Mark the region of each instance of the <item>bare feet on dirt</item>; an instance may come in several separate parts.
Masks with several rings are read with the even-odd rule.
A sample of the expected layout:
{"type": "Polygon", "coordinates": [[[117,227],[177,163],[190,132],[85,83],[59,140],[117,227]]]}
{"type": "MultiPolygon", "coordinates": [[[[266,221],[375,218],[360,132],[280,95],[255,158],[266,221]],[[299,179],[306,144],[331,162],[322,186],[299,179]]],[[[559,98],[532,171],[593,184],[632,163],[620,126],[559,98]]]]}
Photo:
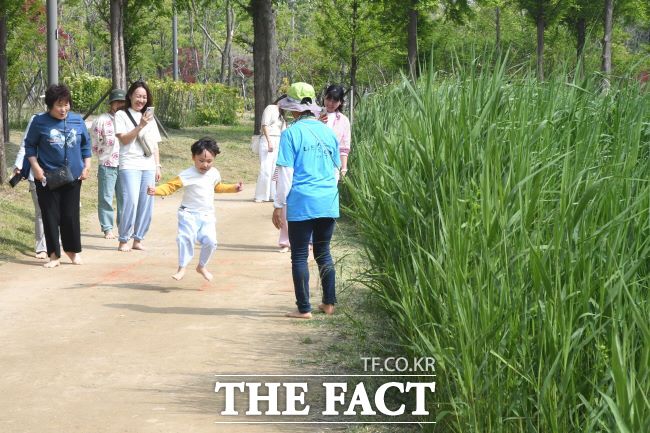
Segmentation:
{"type": "Polygon", "coordinates": [[[123,252],[129,252],[131,251],[131,247],[129,247],[128,243],[124,242],[120,242],[118,246],[118,251],[123,252]]]}
{"type": "Polygon", "coordinates": [[[291,318],[306,319],[310,319],[313,317],[312,316],[311,312],[303,313],[302,313],[298,311],[293,311],[288,313],[287,314],[286,312],[285,317],[291,318]]]}
{"type": "Polygon", "coordinates": [[[179,267],[176,273],[172,275],[172,278],[176,280],[180,280],[184,277],[186,270],[184,267],[179,267]]]}
{"type": "Polygon", "coordinates": [[[115,235],[113,234],[112,230],[108,230],[104,232],[104,238],[107,239],[115,239],[115,235]]]}
{"type": "Polygon", "coordinates": [[[55,253],[52,253],[49,258],[49,261],[42,265],[46,268],[51,268],[58,267],[60,264],[60,260],[56,255],[55,253]]]}
{"type": "Polygon", "coordinates": [[[77,265],[81,265],[83,263],[81,257],[80,253],[70,252],[65,251],[66,255],[68,256],[72,263],[73,264],[77,265]]]}
{"type": "Polygon", "coordinates": [[[207,281],[211,281],[213,279],[213,275],[206,269],[206,267],[198,266],[197,265],[196,271],[203,276],[203,278],[207,280],[207,281]]]}
{"type": "Polygon", "coordinates": [[[142,251],[146,250],[146,249],[142,243],[142,241],[140,241],[134,240],[133,242],[132,249],[137,250],[142,250],[142,251]]]}
{"type": "Polygon", "coordinates": [[[332,304],[320,304],[318,307],[319,310],[327,315],[330,315],[334,314],[335,308],[336,307],[332,304]]]}

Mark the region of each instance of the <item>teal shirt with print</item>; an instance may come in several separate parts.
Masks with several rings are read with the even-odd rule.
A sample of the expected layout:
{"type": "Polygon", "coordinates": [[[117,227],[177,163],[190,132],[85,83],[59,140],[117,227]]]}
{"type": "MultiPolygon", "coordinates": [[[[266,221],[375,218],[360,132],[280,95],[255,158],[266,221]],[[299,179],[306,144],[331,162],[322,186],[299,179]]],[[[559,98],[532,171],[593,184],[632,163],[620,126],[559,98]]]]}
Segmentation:
{"type": "Polygon", "coordinates": [[[293,177],[292,186],[287,198],[287,221],[302,221],[318,218],[339,218],[339,197],[335,171],[341,165],[339,151],[339,144],[332,130],[323,123],[313,118],[297,120],[288,128],[282,132],[280,141],[277,165],[293,168],[293,177]]]}

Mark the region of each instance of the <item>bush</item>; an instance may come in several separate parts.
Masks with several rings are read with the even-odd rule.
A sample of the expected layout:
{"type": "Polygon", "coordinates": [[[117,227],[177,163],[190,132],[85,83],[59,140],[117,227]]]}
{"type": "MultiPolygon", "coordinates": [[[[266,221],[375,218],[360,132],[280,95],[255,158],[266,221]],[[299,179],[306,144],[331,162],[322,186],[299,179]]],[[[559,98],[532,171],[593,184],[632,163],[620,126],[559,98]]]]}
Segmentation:
{"type": "Polygon", "coordinates": [[[236,123],[237,116],[243,109],[243,101],[238,95],[238,90],[218,83],[210,83],[206,84],[177,82],[169,80],[161,81],[152,80],[149,84],[153,97],[157,115],[163,124],[175,128],[204,125],[217,124],[231,125],[236,123]]]}
{"type": "MultiPolygon", "coordinates": [[[[238,89],[217,83],[189,83],[167,80],[152,80],[147,82],[152,94],[157,116],[164,125],[175,128],[216,124],[232,125],[236,123],[237,117],[243,110],[243,100],[238,94],[238,89]]],[[[95,76],[85,73],[63,78],[62,82],[68,85],[71,91],[74,104],[73,110],[85,114],[111,87],[111,79],[95,76]]],[[[105,104],[101,104],[93,113],[96,114],[105,111],[105,104]]]]}
{"type": "MultiPolygon", "coordinates": [[[[100,100],[104,94],[110,90],[112,84],[110,79],[91,75],[86,73],[82,73],[70,77],[66,77],[61,81],[70,88],[73,104],[72,110],[84,114],[100,100]]],[[[105,111],[105,105],[101,105],[92,113],[96,114],[105,111]]]]}

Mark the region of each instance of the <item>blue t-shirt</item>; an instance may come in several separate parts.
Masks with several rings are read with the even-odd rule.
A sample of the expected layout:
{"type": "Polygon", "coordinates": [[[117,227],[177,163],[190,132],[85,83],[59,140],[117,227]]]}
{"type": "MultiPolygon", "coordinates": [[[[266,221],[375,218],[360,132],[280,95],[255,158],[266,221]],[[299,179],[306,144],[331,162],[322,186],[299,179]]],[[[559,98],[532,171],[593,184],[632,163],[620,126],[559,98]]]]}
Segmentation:
{"type": "Polygon", "coordinates": [[[333,131],[323,123],[313,118],[299,120],[282,132],[280,141],[277,165],[293,168],[293,177],[292,186],[287,198],[287,221],[302,221],[311,219],[328,217],[339,218],[339,197],[337,183],[335,176],[335,168],[341,166],[338,142],[333,131]]]}
{"type": "Polygon", "coordinates": [[[36,156],[41,167],[46,171],[55,169],[63,165],[65,157],[64,142],[67,146],[67,153],[68,165],[74,177],[78,178],[81,174],[84,165],[83,160],[91,157],[91,140],[83,119],[78,113],[69,112],[65,120],[60,120],[53,117],[47,112],[34,115],[25,138],[25,158],[36,156]]]}

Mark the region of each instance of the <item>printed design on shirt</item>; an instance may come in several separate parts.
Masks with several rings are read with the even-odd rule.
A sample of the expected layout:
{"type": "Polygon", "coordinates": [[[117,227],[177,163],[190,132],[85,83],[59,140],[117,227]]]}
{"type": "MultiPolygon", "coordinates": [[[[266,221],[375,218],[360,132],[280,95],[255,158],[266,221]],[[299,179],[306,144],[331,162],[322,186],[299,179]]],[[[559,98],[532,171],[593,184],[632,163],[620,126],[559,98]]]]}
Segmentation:
{"type": "Polygon", "coordinates": [[[68,148],[72,148],[76,142],[77,138],[77,131],[74,129],[67,131],[67,137],[64,137],[64,132],[57,129],[51,129],[49,136],[49,142],[51,146],[56,146],[60,149],[64,148],[64,141],[68,148]]]}
{"type": "Polygon", "coordinates": [[[331,157],[332,154],[330,150],[325,147],[324,145],[318,144],[312,144],[310,145],[304,145],[303,147],[303,151],[306,152],[316,151],[316,157],[320,157],[327,156],[331,157]]]}

